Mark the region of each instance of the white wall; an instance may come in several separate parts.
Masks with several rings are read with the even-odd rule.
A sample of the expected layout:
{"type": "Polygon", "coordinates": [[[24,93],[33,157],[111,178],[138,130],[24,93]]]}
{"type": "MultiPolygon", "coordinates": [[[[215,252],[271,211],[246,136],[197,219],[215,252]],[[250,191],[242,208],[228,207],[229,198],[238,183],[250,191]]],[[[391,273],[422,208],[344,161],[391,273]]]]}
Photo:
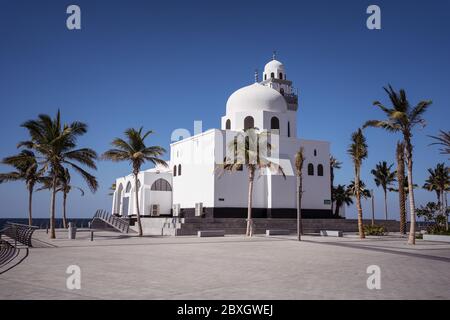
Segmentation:
{"type": "MultiPolygon", "coordinates": [[[[194,208],[196,203],[202,202],[204,207],[247,207],[248,177],[246,169],[235,173],[225,172],[221,174],[216,165],[222,162],[226,154],[227,145],[237,133],[229,130],[225,131],[213,129],[197,135],[171,144],[171,153],[170,172],[159,173],[146,171],[140,173],[139,178],[143,186],[140,191],[140,206],[142,214],[150,214],[150,204],[160,204],[161,214],[169,214],[173,204],[180,204],[181,208],[194,208]],[[173,192],[153,192],[149,190],[154,181],[162,177],[171,183],[173,192]],[[172,178],[172,166],[182,164],[182,174],[172,178]]],[[[295,160],[295,154],[303,145],[306,159],[303,171],[303,180],[304,190],[302,206],[305,209],[318,209],[329,210],[332,206],[324,202],[331,199],[329,157],[329,143],[324,141],[302,140],[281,136],[279,142],[279,155],[282,160],[281,165],[288,176],[285,180],[281,176],[262,173],[258,173],[254,183],[253,204],[254,208],[296,208],[296,181],[293,171],[295,160]],[[308,163],[314,164],[314,176],[309,176],[307,172],[308,163]],[[324,176],[317,176],[317,168],[319,164],[323,164],[324,176]],[[317,152],[316,157],[313,150],[317,152]]],[[[124,214],[135,214],[134,188],[130,194],[125,193],[126,186],[129,180],[134,187],[134,179],[131,175],[116,180],[117,186],[123,185],[123,195],[130,197],[129,211],[124,214]]],[[[117,198],[117,190],[113,198],[113,204],[117,198]]]]}
{"type": "Polygon", "coordinates": [[[212,207],[214,204],[214,172],[215,168],[214,161],[214,155],[215,135],[217,130],[213,129],[192,137],[171,144],[171,166],[182,164],[182,174],[173,177],[173,204],[180,204],[181,208],[195,208],[196,203],[202,202],[204,207],[212,207]]]}
{"type": "MultiPolygon", "coordinates": [[[[138,195],[140,214],[144,216],[151,214],[150,207],[153,204],[160,204],[160,214],[169,214],[172,207],[172,192],[154,191],[150,191],[151,187],[155,181],[161,178],[165,179],[172,186],[172,177],[170,173],[166,172],[161,172],[154,170],[147,171],[141,171],[138,176],[140,183],[139,195],[138,195]]],[[[117,213],[123,216],[133,215],[137,214],[136,202],[135,198],[134,177],[131,175],[116,179],[116,190],[113,197],[113,213],[117,213]],[[129,197],[129,203],[128,210],[124,210],[124,197],[129,197]],[[131,192],[127,193],[125,188],[130,181],[132,187],[131,192]],[[122,195],[119,200],[118,192],[121,185],[123,186],[123,190],[122,195]]]]}

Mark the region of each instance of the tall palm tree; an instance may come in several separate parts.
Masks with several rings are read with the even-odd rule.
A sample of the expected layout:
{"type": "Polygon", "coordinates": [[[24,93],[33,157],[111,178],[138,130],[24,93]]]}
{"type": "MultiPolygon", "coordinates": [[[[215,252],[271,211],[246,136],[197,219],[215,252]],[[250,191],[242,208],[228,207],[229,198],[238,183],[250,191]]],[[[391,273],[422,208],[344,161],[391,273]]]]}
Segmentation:
{"type": "MultiPolygon", "coordinates": [[[[370,190],[366,188],[366,186],[365,184],[361,179],[359,183],[359,188],[360,196],[365,199],[371,198],[372,196],[370,190]]],[[[347,188],[350,195],[354,197],[356,196],[356,185],[354,180],[352,180],[348,186],[347,188]]]]}
{"type": "Polygon", "coordinates": [[[110,160],[115,162],[126,161],[130,162],[135,182],[135,202],[139,236],[143,235],[140,213],[138,192],[139,188],[138,175],[142,165],[146,162],[150,162],[156,165],[168,166],[166,162],[160,158],[165,153],[165,149],[159,146],[147,146],[145,143],[145,139],[154,132],[150,130],[143,133],[143,126],[138,129],[130,128],[125,131],[125,135],[126,139],[118,138],[114,139],[111,144],[114,148],[107,151],[102,156],[103,159],[110,160]]]}
{"type": "MultiPolygon", "coordinates": [[[[63,228],[68,228],[67,217],[66,213],[67,205],[67,198],[68,194],[73,190],[71,189],[77,189],[81,192],[81,196],[84,196],[84,190],[79,187],[75,186],[71,184],[71,178],[69,170],[66,168],[61,168],[60,173],[57,180],[56,193],[61,192],[63,193],[63,228]]],[[[53,188],[53,180],[51,176],[43,177],[41,182],[43,186],[39,188],[38,191],[47,189],[52,190],[53,188]]],[[[92,184],[89,188],[93,188],[92,184]]]]}
{"type": "Polygon", "coordinates": [[[339,216],[339,211],[342,205],[344,204],[349,205],[353,204],[352,196],[350,192],[346,186],[344,185],[338,185],[337,187],[333,187],[333,191],[334,197],[336,203],[335,214],[337,216],[339,216]]]}
{"type": "Polygon", "coordinates": [[[450,168],[445,165],[445,163],[438,163],[435,168],[428,168],[429,176],[422,188],[430,191],[435,191],[438,199],[437,203],[442,215],[446,216],[446,228],[448,231],[448,217],[446,213],[446,207],[447,207],[445,199],[446,192],[450,186],[450,168]]]}
{"type": "Polygon", "coordinates": [[[361,203],[360,177],[360,171],[363,160],[367,158],[368,154],[368,147],[366,141],[366,139],[363,134],[362,129],[359,128],[357,131],[352,134],[351,139],[352,142],[349,147],[347,151],[351,157],[354,165],[355,181],[354,183],[355,187],[355,193],[356,203],[358,214],[358,223],[359,235],[361,239],[365,238],[364,230],[363,225],[363,215],[361,203]]]}
{"type": "Polygon", "coordinates": [[[440,149],[442,155],[443,154],[450,154],[450,131],[444,132],[446,131],[441,130],[439,136],[429,136],[437,141],[437,142],[430,144],[431,145],[440,145],[444,147],[440,149]]]}
{"type": "Polygon", "coordinates": [[[69,124],[63,124],[61,121],[60,110],[53,119],[48,115],[42,114],[37,117],[39,119],[27,121],[21,125],[28,130],[30,136],[30,140],[19,143],[19,147],[24,147],[34,150],[40,156],[43,167],[48,172],[52,180],[50,222],[50,238],[54,239],[56,237],[55,228],[55,208],[58,177],[62,174],[64,166],[68,166],[81,175],[93,193],[98,189],[98,183],[95,177],[81,167],[84,166],[96,170],[97,168],[95,162],[97,158],[97,154],[94,150],[87,148],[77,148],[77,138],[83,135],[87,132],[87,125],[81,122],[73,122],[69,124]]]}
{"type": "MultiPolygon", "coordinates": [[[[403,142],[397,142],[396,152],[397,168],[396,172],[398,185],[400,186],[404,186],[406,181],[405,176],[405,166],[404,151],[405,147],[403,142]]],[[[406,234],[406,205],[405,207],[406,199],[406,194],[404,188],[398,188],[399,198],[400,220],[400,234],[406,234]]]]}
{"type": "Polygon", "coordinates": [[[257,128],[249,128],[237,134],[234,140],[229,143],[227,155],[224,160],[224,163],[217,168],[222,172],[230,171],[231,172],[241,170],[245,167],[248,173],[248,197],[247,220],[246,237],[252,237],[253,233],[252,206],[253,188],[255,174],[259,171],[267,169],[275,173],[281,173],[285,179],[284,171],[280,165],[270,160],[268,156],[271,152],[272,146],[269,141],[270,139],[270,133],[266,132],[259,133],[257,128]]]}
{"type": "Polygon", "coordinates": [[[28,192],[28,222],[31,227],[32,223],[32,207],[33,195],[34,189],[36,184],[40,182],[43,173],[38,167],[38,163],[34,153],[29,150],[23,150],[17,155],[7,157],[2,160],[3,164],[9,165],[15,168],[15,171],[0,174],[0,183],[11,181],[24,181],[26,185],[28,192]]]}
{"type": "MultiPolygon", "coordinates": [[[[395,192],[399,193],[399,194],[403,192],[404,196],[404,201],[403,205],[405,208],[405,214],[404,229],[406,230],[407,219],[406,218],[406,204],[408,200],[409,192],[408,178],[409,177],[405,176],[403,181],[403,187],[401,188],[399,188],[399,184],[397,180],[397,186],[388,188],[389,191],[391,192],[395,192]]],[[[418,187],[418,185],[417,184],[413,184],[413,189],[417,189],[418,187]]]]}
{"type": "Polygon", "coordinates": [[[433,102],[429,100],[419,102],[416,106],[411,107],[409,102],[406,96],[406,92],[402,89],[397,93],[389,84],[388,88],[384,88],[392,104],[392,107],[386,107],[380,101],[375,101],[374,105],[380,108],[387,116],[387,120],[370,120],[365,123],[364,127],[370,126],[382,128],[390,132],[400,132],[403,136],[403,140],[405,144],[405,151],[408,175],[408,180],[410,211],[411,218],[409,239],[407,243],[415,245],[415,224],[416,219],[414,193],[413,188],[413,150],[412,137],[414,127],[418,125],[425,126],[425,122],[422,116],[433,102]]]}
{"type": "Polygon", "coordinates": [[[334,179],[334,170],[337,169],[341,169],[342,162],[338,161],[334,156],[330,155],[330,173],[331,191],[332,198],[331,201],[331,212],[333,212],[333,208],[334,202],[335,201],[333,197],[334,179]]]}
{"type": "Polygon", "coordinates": [[[305,159],[304,152],[304,148],[300,147],[299,151],[295,154],[295,165],[297,181],[297,233],[298,241],[301,241],[301,236],[303,233],[301,213],[302,198],[303,192],[303,172],[302,172],[305,159]]]}
{"type": "Polygon", "coordinates": [[[388,187],[393,184],[396,180],[395,175],[396,177],[396,172],[392,170],[393,164],[388,166],[386,161],[382,161],[377,164],[375,168],[370,171],[374,177],[374,181],[377,187],[382,187],[384,194],[385,216],[385,220],[388,220],[387,199],[387,195],[388,187]]]}

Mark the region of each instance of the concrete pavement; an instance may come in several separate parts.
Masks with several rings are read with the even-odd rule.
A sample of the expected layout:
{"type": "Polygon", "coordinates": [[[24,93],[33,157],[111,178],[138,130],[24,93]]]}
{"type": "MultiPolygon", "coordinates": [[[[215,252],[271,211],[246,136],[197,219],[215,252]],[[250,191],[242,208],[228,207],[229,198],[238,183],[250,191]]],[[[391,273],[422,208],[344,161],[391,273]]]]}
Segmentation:
{"type": "Polygon", "coordinates": [[[40,229],[36,234],[38,248],[32,248],[27,259],[13,269],[0,276],[0,299],[450,299],[450,244],[418,240],[415,247],[407,246],[406,240],[397,236],[377,237],[361,240],[351,236],[340,238],[305,236],[303,241],[299,243],[291,236],[264,237],[260,235],[248,240],[242,236],[227,236],[223,238],[171,237],[130,237],[110,232],[97,232],[93,242],[89,241],[89,232],[80,232],[76,240],[68,240],[66,231],[58,231],[58,239],[50,241],[40,229]],[[66,287],[68,265],[78,265],[81,270],[81,290],[71,290],[66,287]],[[369,275],[366,271],[369,265],[378,265],[381,271],[381,290],[369,290],[365,284],[369,275]]]}

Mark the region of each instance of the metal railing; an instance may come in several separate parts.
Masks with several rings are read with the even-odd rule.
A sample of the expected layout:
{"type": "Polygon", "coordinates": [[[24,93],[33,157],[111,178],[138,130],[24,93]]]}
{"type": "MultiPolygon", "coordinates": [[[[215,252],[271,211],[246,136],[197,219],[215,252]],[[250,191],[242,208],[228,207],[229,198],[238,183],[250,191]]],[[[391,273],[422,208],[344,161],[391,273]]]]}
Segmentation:
{"type": "Polygon", "coordinates": [[[287,103],[292,104],[298,104],[298,96],[294,94],[284,94],[284,97],[287,103]]]}
{"type": "Polygon", "coordinates": [[[97,220],[101,221],[112,227],[117,230],[123,233],[128,233],[129,231],[129,222],[126,220],[122,218],[116,216],[110,215],[107,211],[101,210],[97,210],[92,220],[92,224],[93,223],[97,220]]]}

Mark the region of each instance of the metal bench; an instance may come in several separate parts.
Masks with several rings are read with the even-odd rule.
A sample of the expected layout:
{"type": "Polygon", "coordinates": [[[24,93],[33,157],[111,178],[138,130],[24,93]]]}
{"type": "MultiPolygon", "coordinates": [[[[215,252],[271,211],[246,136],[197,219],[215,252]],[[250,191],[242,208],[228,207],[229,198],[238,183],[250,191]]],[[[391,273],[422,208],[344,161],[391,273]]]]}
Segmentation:
{"type": "Polygon", "coordinates": [[[17,243],[30,247],[32,247],[32,236],[34,232],[38,227],[8,222],[7,222],[4,229],[0,230],[0,237],[5,236],[9,238],[14,241],[14,247],[17,247],[17,243]]]}
{"type": "Polygon", "coordinates": [[[198,237],[224,237],[225,235],[225,230],[201,230],[197,232],[198,237]]]}
{"type": "Polygon", "coordinates": [[[323,236],[340,237],[344,236],[342,231],[330,230],[320,230],[320,235],[323,236]]]}
{"type": "Polygon", "coordinates": [[[290,233],[290,231],[285,229],[267,229],[266,232],[266,236],[283,235],[289,235],[290,233]]]}

